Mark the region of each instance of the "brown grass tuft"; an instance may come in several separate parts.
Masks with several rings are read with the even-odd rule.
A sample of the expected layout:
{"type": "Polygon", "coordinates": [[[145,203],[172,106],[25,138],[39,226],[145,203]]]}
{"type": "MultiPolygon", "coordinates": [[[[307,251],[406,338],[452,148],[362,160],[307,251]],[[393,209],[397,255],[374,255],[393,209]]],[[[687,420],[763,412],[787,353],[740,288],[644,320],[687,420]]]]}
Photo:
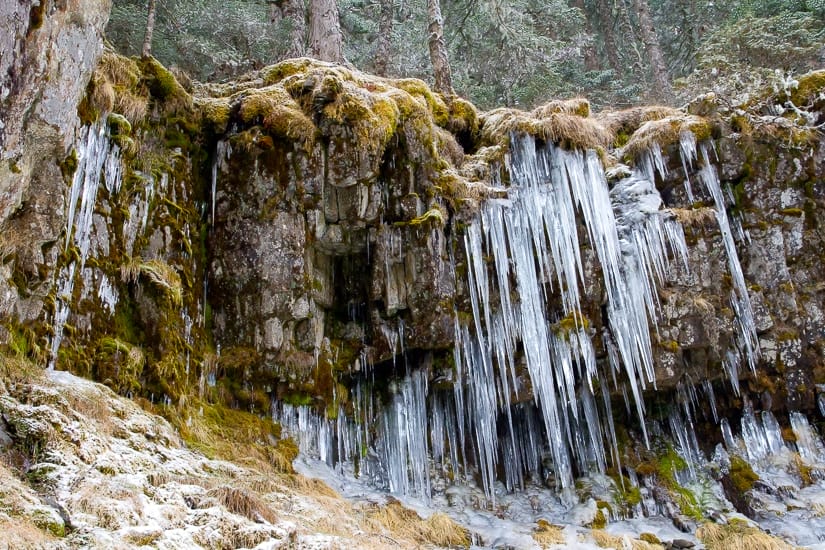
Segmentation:
{"type": "Polygon", "coordinates": [[[707,550],[791,550],[793,547],[785,542],[762,531],[743,520],[733,519],[727,524],[706,523],[699,527],[696,534],[700,541],[706,546],[707,550]]]}
{"type": "Polygon", "coordinates": [[[679,113],[661,119],[645,122],[632,135],[624,148],[624,158],[629,159],[635,159],[650,149],[654,142],[664,149],[668,146],[679,142],[681,135],[686,132],[692,132],[699,142],[711,137],[711,126],[707,120],[693,115],[679,113]]]}
{"type": "Polygon", "coordinates": [[[625,543],[626,540],[630,542],[630,548],[633,550],[659,550],[663,549],[663,545],[648,542],[643,540],[633,539],[612,535],[601,529],[595,529],[591,531],[591,535],[599,547],[605,548],[609,548],[617,550],[623,550],[626,548],[625,543]]]}
{"type": "Polygon", "coordinates": [[[688,227],[702,229],[709,226],[716,227],[717,222],[715,209],[710,207],[701,207],[699,208],[672,208],[671,211],[683,227],[688,227]]]}
{"type": "Polygon", "coordinates": [[[538,107],[532,111],[532,115],[536,118],[546,118],[551,115],[559,113],[578,116],[584,118],[590,117],[590,104],[587,99],[580,97],[563,100],[553,100],[538,107]]]}
{"type": "Polygon", "coordinates": [[[546,548],[553,545],[562,544],[566,542],[562,527],[551,524],[545,520],[539,520],[537,523],[537,527],[532,534],[533,539],[543,548],[546,548]]]}
{"type": "Polygon", "coordinates": [[[443,513],[437,513],[424,520],[415,512],[403,507],[398,501],[392,501],[386,505],[372,508],[367,515],[367,524],[371,523],[384,528],[389,536],[395,539],[405,539],[421,544],[433,544],[439,546],[468,546],[470,542],[469,532],[443,513]]]}
{"type": "Polygon", "coordinates": [[[12,520],[4,519],[0,521],[0,533],[2,533],[2,540],[0,540],[0,549],[7,550],[38,550],[49,547],[57,540],[45,531],[40,529],[31,522],[17,518],[12,520]]]}
{"type": "Polygon", "coordinates": [[[215,498],[232,513],[243,516],[255,522],[260,522],[265,521],[269,523],[277,523],[277,517],[268,505],[257,496],[245,489],[224,485],[207,491],[208,496],[215,498]]]}
{"type": "Polygon", "coordinates": [[[657,120],[681,114],[681,112],[671,107],[657,106],[646,106],[642,107],[636,107],[619,111],[608,111],[597,114],[596,118],[610,134],[614,137],[614,141],[623,136],[629,137],[632,134],[645,122],[657,120]]]}
{"type": "Polygon", "coordinates": [[[611,136],[599,123],[592,119],[564,113],[551,113],[541,118],[537,118],[518,110],[507,108],[501,108],[482,115],[483,124],[481,130],[482,142],[487,145],[506,144],[511,133],[522,133],[537,137],[546,141],[556,143],[567,149],[594,149],[606,147],[611,142],[611,136]]]}

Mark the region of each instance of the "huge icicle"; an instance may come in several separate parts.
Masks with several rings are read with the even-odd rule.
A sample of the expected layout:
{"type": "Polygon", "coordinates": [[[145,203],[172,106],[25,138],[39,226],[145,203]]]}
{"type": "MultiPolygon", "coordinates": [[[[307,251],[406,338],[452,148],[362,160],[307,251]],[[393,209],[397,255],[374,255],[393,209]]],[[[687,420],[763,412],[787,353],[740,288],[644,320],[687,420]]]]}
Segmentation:
{"type": "Polygon", "coordinates": [[[63,329],[70,313],[76,273],[78,268],[82,271],[89,254],[93,216],[99,187],[102,181],[110,194],[116,194],[121,187],[122,169],[119,147],[110,141],[104,116],[92,126],[83,127],[76,143],[77,165],[69,195],[66,217],[66,239],[64,249],[68,250],[73,245],[78,251],[78,257],[62,268],[58,274],[53,326],[54,331],[51,343],[49,369],[54,368],[62,337],[63,329]]]}
{"type": "Polygon", "coordinates": [[[613,369],[624,369],[640,416],[644,415],[641,390],[654,379],[649,323],[657,318],[655,286],[669,269],[669,256],[675,254],[686,263],[686,247],[680,225],[663,211],[661,199],[652,182],[639,172],[620,182],[610,191],[596,152],[568,152],[551,145],[538,146],[532,137],[512,136],[509,200],[488,202],[465,236],[470,294],[474,320],[472,326],[461,329],[457,344],[463,376],[468,383],[466,408],[488,497],[492,495],[490,475],[497,459],[495,416],[510,409],[510,394],[515,385],[514,348],[520,342],[535,399],[542,416],[556,479],[563,488],[572,485],[573,467],[605,469],[604,433],[594,395],[599,374],[587,321],[581,311],[580,289],[585,285],[577,219],[579,215],[603,272],[609,322],[608,343],[618,349],[613,369]],[[547,298],[556,289],[560,295],[561,312],[552,311],[547,298]],[[550,329],[560,319],[569,319],[573,328],[550,329]],[[489,278],[484,253],[494,258],[489,278]]]}

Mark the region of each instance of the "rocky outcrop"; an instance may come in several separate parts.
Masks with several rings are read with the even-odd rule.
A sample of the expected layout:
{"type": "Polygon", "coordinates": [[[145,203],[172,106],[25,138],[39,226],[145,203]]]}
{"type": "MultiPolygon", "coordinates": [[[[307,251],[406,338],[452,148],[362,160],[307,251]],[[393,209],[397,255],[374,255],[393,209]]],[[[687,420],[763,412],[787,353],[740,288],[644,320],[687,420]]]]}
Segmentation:
{"type": "Polygon", "coordinates": [[[59,240],[65,221],[66,190],[62,169],[73,145],[79,124],[77,106],[85,94],[87,81],[98,63],[102,49],[102,33],[109,16],[112,0],[72,1],[36,0],[4,2],[0,10],[0,100],[0,222],[4,263],[0,271],[0,314],[27,323],[42,316],[43,298],[51,285],[49,272],[56,263],[58,251],[54,244],[59,240]],[[10,267],[10,257],[16,267],[10,267]]]}
{"type": "MultiPolygon", "coordinates": [[[[757,372],[751,373],[743,360],[740,373],[753,397],[775,408],[813,406],[822,355],[822,292],[815,275],[822,262],[816,209],[822,207],[822,138],[809,121],[769,118],[760,108],[793,100],[818,117],[816,74],[801,84],[807,96],[765,95],[763,104],[734,110],[710,99],[683,110],[651,108],[591,116],[586,101],[552,102],[530,113],[503,108],[481,116],[465,101],[432,93],[422,81],[383,79],[308,59],[285,61],[232,83],[185,89],[155,60],[127,60],[108,51],[87,90],[79,112],[110,144],[104,166],[124,166],[120,177],[86,186],[88,153],[76,142],[75,153],[60,152],[52,169],[63,172],[39,188],[6,223],[3,314],[9,346],[25,341],[26,353],[105,381],[122,393],[135,392],[183,404],[194,395],[267,412],[273,398],[317,403],[319,407],[346,404],[349,381],[368,368],[393,369],[402,354],[432,369],[432,377],[449,381],[456,327],[472,320],[465,235],[486,200],[506,199],[511,176],[511,141],[516,134],[574,149],[598,148],[612,185],[658,146],[668,172],[655,179],[666,205],[686,230],[689,269],[674,269],[657,289],[661,315],[651,326],[658,389],[725,378],[729,352],[737,348],[736,307],[729,302],[733,280],[710,193],[686,194],[685,179],[711,163],[720,171],[722,188],[732,190],[725,210],[745,231],[737,242],[762,350],[757,372]],[[680,141],[686,131],[716,150],[717,159],[682,164],[680,141]],[[79,212],[67,224],[64,212],[79,212]]],[[[549,315],[560,334],[584,319],[600,363],[607,360],[606,288],[580,219],[584,280],[580,312],[549,315]]],[[[35,108],[28,129],[57,107],[53,101],[35,108]]],[[[54,158],[54,140],[49,151],[26,148],[31,158],[54,158]]],[[[523,392],[514,399],[529,398],[530,381],[521,368],[523,392]]],[[[548,289],[548,305],[560,304],[559,289],[548,289]]],[[[71,89],[64,87],[63,103],[74,101],[71,89]]],[[[6,143],[23,142],[8,129],[6,143]]],[[[2,184],[21,190],[10,175],[2,184]]]]}

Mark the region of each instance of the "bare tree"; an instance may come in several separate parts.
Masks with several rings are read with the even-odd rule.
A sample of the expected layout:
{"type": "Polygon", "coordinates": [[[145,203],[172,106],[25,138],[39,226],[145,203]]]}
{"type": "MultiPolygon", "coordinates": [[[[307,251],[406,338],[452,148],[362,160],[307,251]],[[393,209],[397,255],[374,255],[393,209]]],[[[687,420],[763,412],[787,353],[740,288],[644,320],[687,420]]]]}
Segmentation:
{"type": "Polygon", "coordinates": [[[148,57],[151,55],[152,45],[152,39],[154,30],[155,18],[155,7],[156,3],[155,0],[148,0],[147,15],[147,22],[142,50],[142,57],[148,57]]]}
{"type": "Polygon", "coordinates": [[[380,12],[377,42],[375,53],[374,69],[375,73],[381,76],[386,76],[389,59],[391,51],[391,42],[394,20],[394,0],[380,0],[380,12]]]}
{"type": "Polygon", "coordinates": [[[453,95],[454,93],[452,82],[451,70],[446,47],[443,36],[443,20],[439,0],[428,0],[428,30],[429,34],[428,38],[429,50],[435,78],[434,90],[446,95],[453,95]]]}
{"type": "Polygon", "coordinates": [[[663,53],[660,45],[658,36],[651,17],[649,5],[647,0],[634,0],[634,7],[637,13],[640,32],[650,64],[653,77],[654,92],[652,95],[658,99],[666,99],[673,94],[669,79],[663,53]]]}
{"type": "Polygon", "coordinates": [[[336,0],[311,0],[310,5],[309,32],[309,49],[311,55],[321,60],[340,63],[344,63],[343,44],[343,37],[340,24],[337,4],[336,0]]]}
{"type": "Polygon", "coordinates": [[[307,30],[305,0],[276,0],[272,2],[270,16],[271,23],[274,24],[279,20],[283,20],[287,22],[289,26],[288,40],[287,47],[285,54],[286,57],[300,57],[306,55],[306,40],[307,30]]]}

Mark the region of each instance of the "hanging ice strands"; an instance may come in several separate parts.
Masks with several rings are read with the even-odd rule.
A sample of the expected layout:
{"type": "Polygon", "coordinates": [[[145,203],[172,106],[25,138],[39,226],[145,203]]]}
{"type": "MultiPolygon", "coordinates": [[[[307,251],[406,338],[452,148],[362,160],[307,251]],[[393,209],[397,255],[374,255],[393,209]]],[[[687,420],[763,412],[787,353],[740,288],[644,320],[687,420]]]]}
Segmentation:
{"type": "MultiPolygon", "coordinates": [[[[82,271],[89,254],[94,211],[99,187],[102,180],[110,194],[116,194],[120,190],[122,175],[122,166],[119,147],[110,141],[106,124],[106,117],[102,116],[100,120],[93,125],[83,127],[76,143],[77,165],[69,195],[66,216],[66,238],[64,250],[68,251],[72,245],[77,248],[78,258],[62,268],[57,275],[57,290],[53,323],[54,331],[51,343],[49,368],[53,370],[62,338],[63,328],[67,322],[70,311],[78,260],[82,271]]],[[[106,296],[111,296],[109,292],[101,288],[106,296]]]]}
{"type": "Polygon", "coordinates": [[[696,175],[699,181],[710,195],[714,202],[716,220],[719,226],[727,258],[729,270],[733,283],[730,300],[734,314],[736,350],[729,350],[725,361],[729,376],[737,394],[738,392],[738,367],[743,355],[751,370],[755,370],[759,352],[759,342],[752,307],[734,238],[734,229],[741,240],[746,237],[739,222],[732,224],[728,216],[725,198],[717,170],[710,160],[712,145],[706,142],[699,145],[697,154],[696,138],[692,132],[686,131],[681,134],[680,149],[688,194],[692,196],[689,185],[688,168],[694,166],[701,159],[701,165],[696,175]]]}
{"type": "MultiPolygon", "coordinates": [[[[602,271],[608,307],[609,337],[618,349],[610,365],[625,372],[641,417],[643,413],[641,390],[654,379],[649,323],[655,319],[658,305],[654,288],[665,277],[674,254],[687,266],[687,253],[681,226],[662,210],[662,201],[650,178],[639,172],[621,182],[610,192],[596,152],[567,152],[550,144],[539,147],[532,137],[513,135],[511,141],[509,200],[488,201],[465,235],[472,324],[457,330],[457,362],[460,382],[467,381],[466,391],[457,391],[457,402],[463,403],[471,441],[477,445],[476,452],[488,498],[499,450],[495,419],[501,411],[509,415],[511,390],[517,386],[515,351],[520,343],[535,401],[541,411],[556,479],[563,488],[572,484],[573,466],[605,468],[604,435],[591,383],[600,377],[590,334],[581,311],[581,289],[585,283],[578,222],[581,218],[602,271]],[[554,333],[550,325],[562,318],[571,320],[572,329],[554,333]],[[560,295],[561,311],[551,311],[548,298],[554,291],[560,295]]],[[[511,421],[505,439],[512,441],[511,421]]],[[[503,454],[515,455],[515,449],[502,449],[503,454]]]]}

